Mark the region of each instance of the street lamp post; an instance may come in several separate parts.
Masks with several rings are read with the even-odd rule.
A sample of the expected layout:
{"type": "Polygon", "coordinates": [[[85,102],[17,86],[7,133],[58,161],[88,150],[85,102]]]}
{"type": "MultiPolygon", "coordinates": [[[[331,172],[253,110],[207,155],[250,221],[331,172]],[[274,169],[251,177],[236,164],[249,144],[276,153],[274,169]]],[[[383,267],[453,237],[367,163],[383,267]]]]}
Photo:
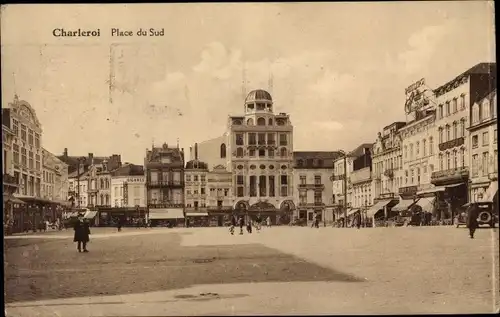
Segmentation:
{"type": "Polygon", "coordinates": [[[77,197],[78,201],[77,204],[79,210],[80,208],[80,173],[80,168],[81,162],[85,160],[85,158],[84,157],[80,157],[79,159],[78,157],[77,177],[77,197]]]}

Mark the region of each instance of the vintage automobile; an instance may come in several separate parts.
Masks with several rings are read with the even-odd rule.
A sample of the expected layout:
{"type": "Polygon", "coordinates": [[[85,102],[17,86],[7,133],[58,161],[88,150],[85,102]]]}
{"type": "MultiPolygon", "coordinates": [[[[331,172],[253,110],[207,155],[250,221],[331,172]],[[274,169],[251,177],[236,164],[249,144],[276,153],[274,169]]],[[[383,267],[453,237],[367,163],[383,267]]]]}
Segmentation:
{"type": "Polygon", "coordinates": [[[457,228],[460,226],[466,226],[467,222],[467,211],[470,206],[474,205],[479,208],[478,219],[478,225],[480,226],[485,225],[489,225],[491,228],[495,228],[495,223],[498,222],[498,215],[494,209],[494,204],[491,202],[474,202],[472,203],[468,203],[463,206],[459,213],[455,218],[455,224],[457,228]]]}

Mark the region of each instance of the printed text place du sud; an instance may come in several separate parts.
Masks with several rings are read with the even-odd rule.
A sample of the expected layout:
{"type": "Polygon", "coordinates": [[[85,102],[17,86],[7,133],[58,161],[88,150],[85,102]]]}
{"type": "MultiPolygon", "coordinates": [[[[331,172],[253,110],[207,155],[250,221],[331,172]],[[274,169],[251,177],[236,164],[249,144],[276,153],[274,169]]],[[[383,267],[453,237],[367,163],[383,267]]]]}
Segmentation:
{"type": "MultiPolygon", "coordinates": [[[[110,33],[112,37],[122,37],[145,36],[164,36],[165,33],[164,28],[160,29],[151,28],[149,29],[140,29],[136,31],[119,29],[120,28],[111,28],[110,33]]],[[[52,31],[54,37],[101,37],[101,29],[87,30],[81,29],[73,30],[69,30],[62,28],[57,28],[52,31]]]]}

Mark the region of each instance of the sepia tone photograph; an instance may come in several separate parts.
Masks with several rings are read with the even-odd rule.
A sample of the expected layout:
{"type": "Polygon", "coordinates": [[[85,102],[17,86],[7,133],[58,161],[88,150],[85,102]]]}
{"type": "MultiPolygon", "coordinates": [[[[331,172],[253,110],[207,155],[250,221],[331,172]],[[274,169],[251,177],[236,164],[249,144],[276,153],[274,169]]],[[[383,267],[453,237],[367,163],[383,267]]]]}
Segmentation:
{"type": "Polygon", "coordinates": [[[6,317],[321,315],[452,314],[498,313],[500,308],[497,119],[495,16],[493,1],[395,1],[391,2],[96,4],[13,4],[1,6],[1,56],[4,300],[6,317]]]}

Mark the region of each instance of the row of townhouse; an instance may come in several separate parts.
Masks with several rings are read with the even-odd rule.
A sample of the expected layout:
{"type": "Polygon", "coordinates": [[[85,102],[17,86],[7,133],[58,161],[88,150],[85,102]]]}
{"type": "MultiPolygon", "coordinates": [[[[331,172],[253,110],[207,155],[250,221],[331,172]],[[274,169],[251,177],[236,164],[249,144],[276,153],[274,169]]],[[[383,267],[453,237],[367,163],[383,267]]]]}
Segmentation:
{"type": "Polygon", "coordinates": [[[497,205],[498,178],[496,80],[496,63],[480,63],[469,69],[455,78],[435,89],[427,88],[424,78],[407,88],[405,110],[409,119],[404,122],[395,122],[383,128],[374,143],[361,146],[366,149],[363,155],[354,152],[347,154],[345,164],[343,157],[335,162],[333,194],[340,207],[347,198],[348,215],[361,208],[365,211],[367,217],[387,219],[416,204],[439,220],[452,219],[459,209],[468,202],[489,201],[497,205]],[[344,173],[344,163],[348,168],[344,173]],[[346,174],[347,183],[343,181],[346,174]],[[343,187],[347,184],[347,192],[343,187]],[[364,160],[366,164],[358,163],[364,160]]]}

